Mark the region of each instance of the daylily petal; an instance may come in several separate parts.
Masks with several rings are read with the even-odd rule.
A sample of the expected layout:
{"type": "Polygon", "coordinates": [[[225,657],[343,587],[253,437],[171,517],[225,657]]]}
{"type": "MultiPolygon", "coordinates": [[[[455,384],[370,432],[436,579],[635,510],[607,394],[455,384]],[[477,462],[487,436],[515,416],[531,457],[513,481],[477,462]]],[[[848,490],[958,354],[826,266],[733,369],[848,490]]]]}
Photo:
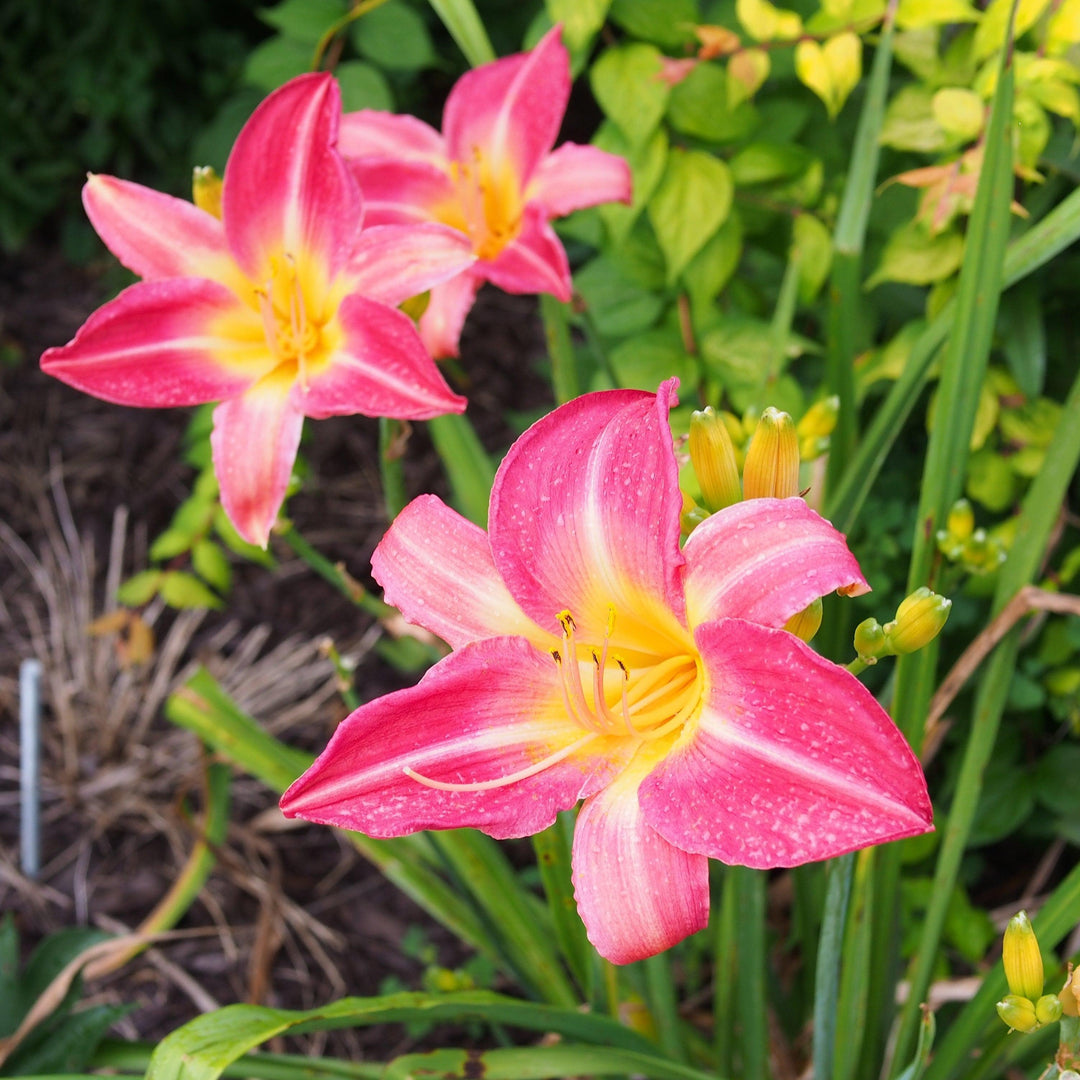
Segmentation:
{"type": "Polygon", "coordinates": [[[257,319],[229,290],[216,282],[200,278],[188,277],[136,283],[93,313],[68,345],[47,350],[41,357],[42,370],[81,390],[117,404],[159,407],[199,404],[229,397],[245,390],[274,365],[257,319]],[[228,327],[250,329],[250,335],[245,341],[226,332],[228,327]]]}
{"type": "Polygon", "coordinates": [[[358,186],[335,147],[340,113],[340,92],[334,78],[325,72],[296,77],[262,101],[238,136],[225,169],[222,197],[224,222],[231,250],[240,266],[251,279],[258,283],[272,276],[271,260],[286,254],[305,266],[309,263],[329,282],[348,261],[361,224],[362,204],[358,186]]]}
{"type": "Polygon", "coordinates": [[[676,380],[668,380],[655,396],[635,391],[610,391],[587,395],[562,406],[536,423],[512,445],[497,474],[491,498],[490,536],[495,565],[523,611],[547,631],[558,632],[557,613],[567,608],[576,621],[583,641],[599,642],[604,636],[610,608],[615,607],[614,646],[658,653],[657,638],[678,642],[674,652],[685,651],[679,522],[682,504],[667,414],[675,399],[676,380]]]}
{"type": "Polygon", "coordinates": [[[542,206],[536,204],[526,207],[518,236],[501,250],[494,260],[478,262],[476,271],[505,291],[516,294],[525,294],[537,292],[550,293],[565,303],[570,300],[572,287],[570,273],[565,249],[546,219],[542,206]]]}
{"type": "Polygon", "coordinates": [[[462,216],[456,208],[457,196],[445,169],[424,161],[404,161],[393,159],[376,158],[349,160],[348,165],[364,195],[364,226],[429,222],[462,216]]]}
{"type": "Polygon", "coordinates": [[[191,203],[140,185],[105,175],[91,175],[82,191],[83,204],[90,221],[111,252],[130,270],[146,280],[190,276],[226,281],[237,274],[221,222],[191,203]]]}
{"type": "Polygon", "coordinates": [[[459,231],[435,224],[366,227],[359,235],[348,271],[352,290],[370,299],[394,306],[456,276],[474,263],[475,259],[469,238],[459,231]]]}
{"type": "Polygon", "coordinates": [[[338,149],[347,158],[387,157],[405,161],[425,161],[435,164],[445,164],[447,158],[443,136],[423,121],[409,115],[398,115],[377,110],[366,109],[344,114],[341,120],[338,138],[338,149]]]}
{"type": "Polygon", "coordinates": [[[393,693],[366,704],[343,721],[314,765],[287,790],[280,803],[285,814],[383,837],[399,836],[426,828],[476,827],[498,838],[526,836],[550,826],[559,811],[570,808],[581,796],[609,779],[615,767],[607,756],[615,740],[597,736],[583,743],[587,733],[567,720],[559,697],[556,664],[518,637],[490,639],[466,646],[437,663],[416,687],[393,693]],[[484,790],[441,790],[405,774],[407,768],[430,781],[455,785],[496,782],[484,790]],[[529,772],[553,755],[568,751],[567,756],[515,781],[499,785],[500,780],[529,772]]]}
{"type": "Polygon", "coordinates": [[[222,505],[235,528],[248,542],[265,547],[287,489],[300,440],[303,414],[297,402],[298,391],[292,372],[279,370],[272,373],[243,394],[224,402],[214,410],[211,443],[215,473],[219,482],[222,505]]]}
{"type": "Polygon", "coordinates": [[[632,196],[632,179],[629,166],[623,158],[591,146],[566,143],[556,149],[541,162],[532,178],[526,196],[527,201],[536,201],[542,205],[547,218],[563,216],[582,208],[608,202],[630,203],[632,196]]]}
{"type": "Polygon", "coordinates": [[[570,94],[569,60],[557,25],[529,52],[506,57],[470,70],[458,80],[448,97],[444,113],[443,130],[450,159],[470,163],[477,149],[496,167],[511,166],[524,188],[542,158],[551,150],[557,136],[570,94]]]}
{"type": "Polygon", "coordinates": [[[345,340],[322,372],[309,376],[300,402],[304,413],[313,418],[358,414],[410,419],[426,419],[441,414],[464,411],[467,400],[453,393],[423,346],[413,322],[400,311],[354,293],[343,301],[337,313],[345,340]]]}
{"type": "Polygon", "coordinates": [[[766,626],[782,627],[787,620],[817,598],[841,588],[850,596],[864,593],[870,590],[841,533],[807,506],[800,497],[784,499],[758,498],[736,503],[707,518],[693,532],[685,544],[687,616],[691,627],[722,617],[735,617],[766,626]]]}
{"type": "Polygon", "coordinates": [[[472,307],[483,279],[473,270],[468,270],[431,289],[428,304],[419,321],[420,336],[426,348],[434,358],[455,357],[459,355],[459,341],[467,317],[472,307]]]}
{"type": "Polygon", "coordinates": [[[890,718],[854,676],[822,658],[793,635],[731,618],[698,626],[695,637],[707,670],[708,691],[699,720],[641,785],[640,802],[647,821],[672,844],[728,863],[761,868],[796,865],[927,831],[932,827],[932,811],[920,765],[890,718]]]}
{"type": "Polygon", "coordinates": [[[575,826],[572,855],[574,894],[589,940],[601,955],[613,963],[625,964],[660,952],[707,925],[709,914],[708,859],[675,847],[650,826],[639,807],[638,788],[656,763],[645,745],[636,758],[613,782],[584,803],[575,826]]]}
{"type": "Polygon", "coordinates": [[[486,532],[450,508],[434,495],[422,495],[413,500],[399,513],[373,553],[371,561],[373,575],[384,590],[386,601],[398,608],[406,619],[440,636],[456,649],[483,638],[513,635],[529,638],[542,650],[549,646],[544,634],[522,613],[495,569],[486,532]]]}

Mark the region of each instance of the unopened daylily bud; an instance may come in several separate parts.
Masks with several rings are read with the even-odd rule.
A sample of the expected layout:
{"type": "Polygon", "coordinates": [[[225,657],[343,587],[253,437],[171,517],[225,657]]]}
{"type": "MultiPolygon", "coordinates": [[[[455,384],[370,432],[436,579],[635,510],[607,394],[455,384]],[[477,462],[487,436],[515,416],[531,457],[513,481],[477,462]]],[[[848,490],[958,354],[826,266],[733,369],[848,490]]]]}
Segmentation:
{"type": "Polygon", "coordinates": [[[747,452],[743,475],[743,492],[746,499],[766,497],[785,498],[797,495],[799,490],[799,446],[795,426],[789,414],[770,407],[763,412],[747,452]]]}
{"type": "Polygon", "coordinates": [[[813,639],[821,625],[823,614],[823,607],[821,598],[817,598],[809,605],[786,622],[783,629],[808,643],[813,639]]]}
{"type": "Polygon", "coordinates": [[[1053,1023],[1061,1019],[1063,1012],[1063,1003],[1057,994],[1046,994],[1039,998],[1035,1004],[1036,1017],[1041,1024],[1053,1023]]]}
{"type": "Polygon", "coordinates": [[[1033,1003],[1025,997],[1013,994],[1005,996],[996,1006],[998,1014],[1002,1021],[1012,1029],[1024,1033],[1031,1032],[1040,1026],[1033,1003]]]}
{"type": "Polygon", "coordinates": [[[193,200],[196,206],[220,220],[222,215],[221,205],[222,193],[222,180],[211,166],[201,166],[194,169],[193,178],[193,200]]]}
{"type": "Polygon", "coordinates": [[[1009,922],[1005,931],[1003,943],[1003,965],[1010,992],[1035,1001],[1042,996],[1044,980],[1043,962],[1034,930],[1025,911],[1021,910],[1009,922]]]}
{"type": "Polygon", "coordinates": [[[700,486],[705,506],[714,513],[741,500],[742,495],[734,447],[727,428],[711,407],[692,413],[689,434],[689,450],[691,462],[700,486]]]}
{"type": "Polygon", "coordinates": [[[832,395],[812,405],[798,422],[796,429],[799,441],[800,455],[803,460],[813,460],[827,450],[830,436],[836,425],[839,407],[839,396],[832,395]]]}
{"type": "Polygon", "coordinates": [[[857,626],[854,633],[854,648],[859,659],[864,663],[871,665],[876,663],[878,659],[889,654],[883,629],[876,619],[868,618],[857,626]]]}
{"type": "Polygon", "coordinates": [[[921,649],[936,637],[947,621],[952,601],[941,596],[924,586],[911,593],[899,606],[894,620],[886,624],[883,629],[889,649],[893,653],[900,655],[911,653],[921,649]]]}

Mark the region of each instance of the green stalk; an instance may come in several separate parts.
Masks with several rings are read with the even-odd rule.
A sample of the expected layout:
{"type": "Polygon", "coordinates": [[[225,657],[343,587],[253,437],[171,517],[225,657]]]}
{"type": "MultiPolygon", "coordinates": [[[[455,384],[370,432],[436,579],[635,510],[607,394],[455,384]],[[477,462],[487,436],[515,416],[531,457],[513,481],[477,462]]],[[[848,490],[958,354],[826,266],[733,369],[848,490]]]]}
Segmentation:
{"type": "Polygon", "coordinates": [[[737,983],[738,991],[738,1014],[741,1022],[742,1080],[768,1080],[768,1010],[766,986],[767,957],[765,927],[766,907],[766,879],[765,872],[744,867],[731,867],[728,872],[735,876],[737,905],[738,961],[737,983]]]}
{"type": "MultiPolygon", "coordinates": [[[[948,907],[982,790],[983,775],[992,753],[1019,650],[1021,627],[1017,626],[999,643],[987,665],[976,694],[972,723],[948,820],[942,837],[930,900],[918,948],[909,973],[909,996],[902,1012],[893,1063],[903,1062],[909,1053],[918,1019],[918,1008],[928,988],[948,907]]],[[[1044,467],[1036,477],[1021,507],[1015,539],[1008,558],[1000,570],[990,618],[994,618],[1021,588],[1032,581],[1037,573],[1068,485],[1080,459],[1080,426],[1064,418],[1080,416],[1080,380],[1078,376],[1063,407],[1062,420],[1048,449],[1044,467]]]]}
{"type": "Polygon", "coordinates": [[[868,221],[875,189],[880,151],[879,134],[883,123],[888,94],[894,23],[898,0],[890,0],[868,82],[867,92],[860,115],[850,161],[849,171],[836,224],[829,296],[828,332],[826,358],[826,386],[839,397],[840,404],[827,467],[826,491],[831,491],[853,454],[857,440],[857,412],[854,374],[859,318],[862,302],[862,258],[868,221]]]}
{"type": "Polygon", "coordinates": [[[668,953],[663,952],[645,959],[644,965],[649,1006],[657,1027],[660,1046],[672,1060],[687,1064],[689,1060],[685,1044],[680,1031],[682,1025],[678,1011],[675,993],[675,986],[668,953]]]}
{"type": "Polygon", "coordinates": [[[472,425],[464,414],[445,414],[428,420],[428,429],[453,489],[457,507],[462,514],[477,524],[486,527],[489,497],[495,474],[495,470],[472,425]]]}
{"type": "Polygon", "coordinates": [[[836,1041],[832,1080],[854,1080],[865,1026],[869,975],[871,966],[870,941],[876,849],[863,849],[857,854],[848,923],[843,946],[844,965],[842,969],[836,1015],[844,1020],[844,1036],[836,1041]]]}
{"type": "Polygon", "coordinates": [[[402,426],[399,420],[383,417],[379,417],[379,461],[387,519],[392,523],[408,501],[401,457],[397,449],[397,444],[401,438],[402,426]]]}
{"type": "Polygon", "coordinates": [[[736,868],[725,868],[722,875],[721,898],[715,932],[714,957],[714,1053],[717,1071],[720,1076],[730,1076],[734,1073],[735,1023],[736,1002],[738,998],[737,975],[739,948],[737,917],[736,868]]]}
{"type": "Polygon", "coordinates": [[[558,946],[575,980],[587,993],[590,975],[590,949],[583,925],[577,911],[571,878],[570,849],[570,838],[573,828],[573,812],[564,812],[549,828],[533,836],[532,840],[558,946]]]}
{"type": "Polygon", "coordinates": [[[569,329],[568,305],[547,294],[540,294],[540,311],[544,327],[548,351],[552,366],[552,380],[556,403],[563,404],[579,396],[584,390],[569,329]]]}
{"type": "Polygon", "coordinates": [[[386,604],[361,587],[359,583],[344,574],[340,568],[319,552],[290,523],[281,536],[299,558],[352,603],[377,620],[398,614],[396,609],[386,604]]]}
{"type": "MultiPolygon", "coordinates": [[[[827,517],[843,532],[851,531],[890,451],[924,386],[937,351],[948,336],[957,316],[956,300],[951,300],[915,342],[903,372],[877,410],[839,484],[826,492],[827,517]]],[[[1042,219],[1010,243],[1005,256],[1003,289],[1007,289],[1028,277],[1080,238],[1080,188],[1072,192],[1042,219]]]]}
{"type": "Polygon", "coordinates": [[[793,254],[788,260],[782,280],[770,328],[772,339],[772,360],[768,378],[771,383],[783,372],[786,360],[786,349],[797,304],[800,269],[799,258],[793,254]]]}
{"type": "MultiPolygon", "coordinates": [[[[907,587],[908,592],[932,581],[936,529],[962,491],[971,435],[987,366],[1001,289],[1012,198],[1012,149],[1010,128],[1013,94],[1013,74],[1009,50],[1002,50],[995,93],[985,136],[985,149],[980,177],[965,242],[964,262],[960,272],[955,316],[942,361],[935,423],[927,449],[907,587]]],[[[894,933],[899,865],[899,849],[891,848],[882,853],[876,893],[879,899],[873,937],[875,965],[871,975],[870,1024],[865,1045],[874,1059],[892,1006],[888,974],[895,962],[896,937],[894,933]]],[[[934,685],[938,647],[936,641],[917,653],[898,658],[892,715],[899,729],[914,746],[921,744],[922,726],[934,685]]],[[[891,1073],[912,1054],[926,984],[913,981],[893,1050],[891,1073]]],[[[917,961],[918,978],[927,980],[942,925],[927,919],[924,940],[928,945],[917,961]]],[[[935,896],[932,906],[940,906],[942,919],[948,897],[935,896]]],[[[1005,41],[1011,41],[1011,20],[1005,41]]],[[[871,1064],[864,1055],[864,1068],[871,1064]]]]}
{"type": "Polygon", "coordinates": [[[817,958],[813,1029],[813,1075],[820,1080],[829,1080],[834,1076],[833,1066],[837,1028],[837,1007],[839,999],[840,969],[848,907],[854,869],[855,854],[849,853],[831,861],[828,868],[828,879],[825,906],[817,958]]]}
{"type": "Polygon", "coordinates": [[[476,67],[493,60],[496,56],[485,29],[472,0],[430,0],[431,6],[442,21],[471,66],[476,67]]]}

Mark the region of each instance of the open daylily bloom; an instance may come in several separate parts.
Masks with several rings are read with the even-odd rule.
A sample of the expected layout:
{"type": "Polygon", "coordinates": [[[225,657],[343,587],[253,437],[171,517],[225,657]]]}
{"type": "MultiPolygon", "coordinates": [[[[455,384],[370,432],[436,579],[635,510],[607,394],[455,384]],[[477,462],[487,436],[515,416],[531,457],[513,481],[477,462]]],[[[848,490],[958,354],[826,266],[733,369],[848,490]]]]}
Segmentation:
{"type": "Polygon", "coordinates": [[[419,324],[424,341],[434,356],[457,355],[460,331],[481,282],[489,281],[510,293],[548,292],[567,302],[571,296],[571,280],[565,252],[548,220],[606,201],[631,201],[630,171],[624,159],[589,146],[567,143],[552,152],[571,91],[568,56],[557,25],[529,52],[503,58],[468,72],[454,85],[445,105],[442,135],[416,118],[366,110],[344,115],[339,144],[363,190],[370,223],[441,222],[469,235],[478,262],[468,271],[431,291],[430,303],[419,324]]]}
{"type": "Polygon", "coordinates": [[[362,194],[336,147],[341,92],[330,74],[309,74],[291,81],[264,100],[239,134],[224,174],[219,215],[174,197],[109,176],[91,176],[84,189],[84,204],[93,226],[120,261],[144,279],[95,312],[68,345],[45,352],[41,368],[81,390],[118,404],[173,407],[217,401],[211,445],[223,506],[240,534],[264,546],[286,492],[305,417],[360,414],[418,419],[464,410],[464,400],[450,391],[407,316],[393,306],[460,272],[475,260],[469,244],[456,230],[433,224],[362,229],[362,194]]]}
{"type": "Polygon", "coordinates": [[[626,390],[590,394],[564,405],[534,425],[513,445],[496,476],[487,534],[431,496],[418,497],[397,518],[372,557],[375,576],[406,618],[440,635],[454,647],[415,687],[371,701],[341,723],[321,757],[282,797],[283,812],[385,838],[425,829],[475,826],[499,839],[536,833],[583,798],[572,847],[576,900],[591,941],[602,955],[619,964],[657,953],[706,924],[709,910],[707,857],[754,867],[789,866],[929,830],[932,810],[920,766],[887,714],[850,672],[825,660],[781,626],[813,600],[835,589],[852,595],[868,588],[842,536],[798,498],[750,500],[707,517],[679,549],[681,497],[667,414],[675,399],[673,379],[655,395],[626,390]]]}

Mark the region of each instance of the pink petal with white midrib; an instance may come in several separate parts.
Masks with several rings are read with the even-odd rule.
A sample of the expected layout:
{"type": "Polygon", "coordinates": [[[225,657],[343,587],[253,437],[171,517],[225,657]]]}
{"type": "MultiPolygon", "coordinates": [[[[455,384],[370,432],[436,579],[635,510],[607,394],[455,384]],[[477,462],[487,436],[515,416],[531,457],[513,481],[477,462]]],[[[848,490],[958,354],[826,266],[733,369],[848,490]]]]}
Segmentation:
{"type": "Polygon", "coordinates": [[[439,210],[455,204],[458,197],[444,168],[422,161],[411,161],[386,158],[349,159],[348,166],[364,195],[364,226],[395,225],[437,221],[439,210]]]}
{"type": "Polygon", "coordinates": [[[192,405],[231,397],[250,386],[274,365],[256,318],[230,291],[214,281],[190,277],[136,283],[93,313],[68,345],[47,350],[41,357],[42,370],[98,398],[119,404],[156,407],[192,405]],[[252,336],[246,344],[220,334],[217,327],[224,320],[252,323],[252,336]]]}
{"type": "Polygon", "coordinates": [[[643,647],[651,651],[664,629],[678,637],[683,609],[679,523],[682,502],[666,413],[674,399],[674,380],[668,381],[656,395],[635,391],[606,391],[576,399],[538,421],[512,445],[497,474],[491,498],[490,537],[495,565],[515,600],[541,628],[558,633],[557,613],[568,608],[578,625],[581,640],[597,644],[604,636],[611,604],[617,612],[613,640],[618,647],[643,647]]]}
{"type": "Polygon", "coordinates": [[[244,272],[257,283],[271,276],[270,260],[287,254],[303,267],[310,259],[326,285],[348,261],[361,223],[362,203],[359,189],[335,146],[340,113],[340,92],[334,78],[325,72],[299,76],[269,95],[255,111],[238,136],[225,169],[222,196],[223,220],[232,252],[244,272]]]}
{"type": "Polygon", "coordinates": [[[647,821],[673,844],[728,863],[761,868],[792,866],[831,857],[866,846],[923,833],[932,827],[932,810],[920,765],[888,715],[852,674],[820,657],[792,634],[726,618],[697,628],[695,637],[706,667],[708,689],[700,717],[641,786],[640,802],[647,821]]]}
{"type": "Polygon", "coordinates": [[[542,206],[547,217],[560,217],[580,209],[607,202],[631,203],[632,179],[628,163],[622,158],[592,146],[564,143],[542,160],[533,176],[526,193],[527,202],[535,201],[542,206]]]}
{"type": "Polygon", "coordinates": [[[378,226],[364,229],[359,235],[347,273],[350,279],[350,291],[356,291],[366,298],[394,306],[452,278],[469,268],[475,261],[471,243],[465,234],[438,224],[378,226]]]}
{"type": "Polygon", "coordinates": [[[577,817],[572,850],[573,880],[576,902],[590,942],[603,957],[616,964],[629,963],[660,952],[707,925],[709,914],[708,864],[706,857],[681,850],[664,839],[644,818],[638,802],[638,788],[655,763],[645,745],[632,763],[609,785],[586,801],[577,817]]]}
{"type": "Polygon", "coordinates": [[[356,294],[344,298],[337,315],[346,339],[323,371],[308,376],[305,389],[297,400],[307,416],[319,419],[335,415],[361,414],[406,419],[428,419],[439,414],[464,411],[467,400],[453,393],[423,346],[413,322],[400,311],[356,294]]]}
{"type": "Polygon", "coordinates": [[[455,357],[459,355],[459,341],[467,317],[472,307],[482,280],[474,267],[431,289],[428,304],[419,321],[419,332],[425,347],[434,358],[455,357]]]}
{"type": "Polygon", "coordinates": [[[399,609],[405,619],[438,635],[455,648],[483,638],[512,635],[531,637],[541,649],[547,644],[538,628],[521,611],[495,569],[486,532],[444,504],[436,495],[422,495],[413,500],[399,513],[373,553],[371,561],[373,575],[385,591],[385,600],[399,609]]]}
{"type": "Polygon", "coordinates": [[[214,468],[219,484],[223,508],[240,535],[250,543],[265,547],[286,492],[300,440],[303,417],[297,403],[298,392],[291,375],[284,376],[274,372],[241,395],[223,403],[214,410],[211,443],[214,468]]]}
{"type": "Polygon", "coordinates": [[[221,281],[229,276],[239,276],[227,245],[223,225],[215,217],[191,203],[137,184],[106,175],[91,175],[84,186],[82,196],[84,208],[94,228],[109,249],[125,267],[147,280],[189,276],[208,278],[221,281]]]}
{"type": "Polygon", "coordinates": [[[464,163],[471,163],[477,149],[493,164],[510,162],[522,187],[526,186],[539,163],[555,143],[569,97],[570,89],[569,58],[559,38],[559,27],[553,27],[531,51],[503,58],[469,71],[458,80],[448,97],[444,113],[443,127],[448,157],[464,163]]]}
{"type": "Polygon", "coordinates": [[[840,588],[855,596],[870,590],[843,535],[798,497],[786,499],[758,498],[737,503],[712,515],[696,527],[682,550],[686,559],[685,584],[688,617],[691,627],[726,616],[777,628],[816,599],[840,588]]]}
{"type": "Polygon", "coordinates": [[[442,135],[423,121],[409,115],[389,113],[377,110],[364,109],[344,114],[341,119],[337,143],[339,152],[347,158],[389,157],[405,161],[424,161],[434,164],[445,164],[447,155],[442,135]]]}
{"type": "Polygon", "coordinates": [[[521,230],[516,238],[504,247],[494,259],[476,263],[476,272],[505,291],[515,294],[548,293],[565,302],[570,301],[572,290],[570,272],[566,254],[561,242],[544,216],[543,208],[538,205],[527,206],[522,218],[521,230]]]}
{"type": "Polygon", "coordinates": [[[490,639],[469,645],[440,661],[417,686],[382,697],[361,707],[338,726],[329,744],[311,768],[287,790],[280,803],[285,815],[356,830],[375,837],[396,837],[427,828],[475,827],[499,838],[519,837],[542,831],[584,794],[609,778],[613,770],[606,753],[614,740],[598,738],[576,753],[530,777],[482,791],[446,791],[427,786],[405,773],[406,767],[430,780],[455,784],[496,781],[526,770],[579,741],[586,733],[566,718],[557,687],[557,669],[550,657],[539,653],[521,638],[490,639]]]}

